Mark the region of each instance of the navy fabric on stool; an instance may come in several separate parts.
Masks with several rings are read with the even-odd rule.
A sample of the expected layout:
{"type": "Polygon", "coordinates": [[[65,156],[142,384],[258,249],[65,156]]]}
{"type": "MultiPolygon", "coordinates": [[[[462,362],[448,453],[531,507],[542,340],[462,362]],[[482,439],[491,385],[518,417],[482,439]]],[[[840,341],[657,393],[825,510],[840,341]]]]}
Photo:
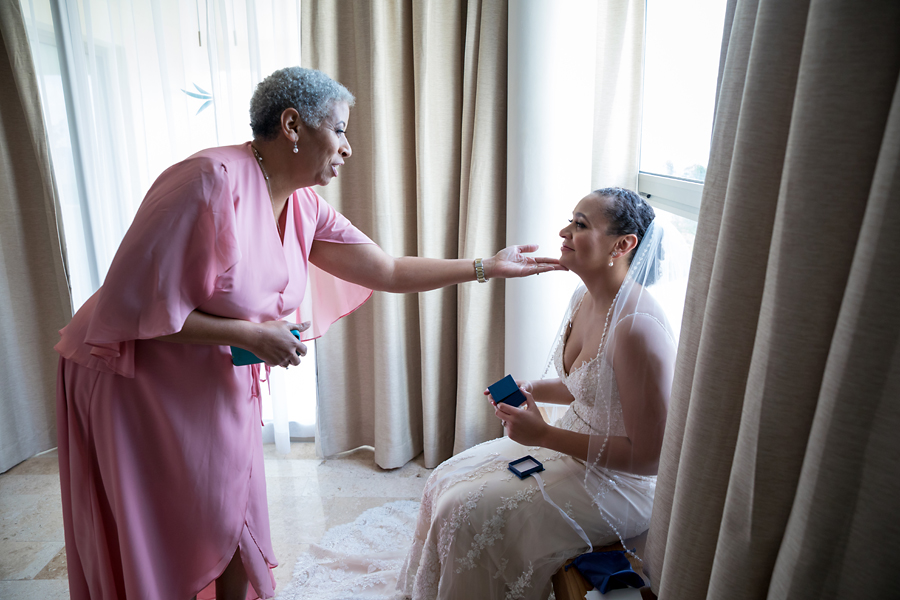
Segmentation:
{"type": "Polygon", "coordinates": [[[574,559],[570,565],[566,566],[566,571],[571,566],[575,567],[602,595],[610,590],[628,587],[640,588],[644,586],[643,580],[632,568],[630,563],[626,557],[624,551],[608,551],[604,552],[595,552],[581,555],[574,559]]]}

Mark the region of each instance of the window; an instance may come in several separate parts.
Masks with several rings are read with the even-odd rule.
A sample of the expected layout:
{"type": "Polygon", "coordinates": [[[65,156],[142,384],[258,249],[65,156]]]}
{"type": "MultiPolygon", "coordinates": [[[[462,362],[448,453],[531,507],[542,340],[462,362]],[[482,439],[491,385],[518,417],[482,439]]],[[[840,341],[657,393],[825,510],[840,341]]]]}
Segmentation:
{"type": "Polygon", "coordinates": [[[725,8],[725,0],[647,0],[646,12],[644,86],[639,191],[654,206],[674,215],[696,221],[708,162],[725,8]]]}

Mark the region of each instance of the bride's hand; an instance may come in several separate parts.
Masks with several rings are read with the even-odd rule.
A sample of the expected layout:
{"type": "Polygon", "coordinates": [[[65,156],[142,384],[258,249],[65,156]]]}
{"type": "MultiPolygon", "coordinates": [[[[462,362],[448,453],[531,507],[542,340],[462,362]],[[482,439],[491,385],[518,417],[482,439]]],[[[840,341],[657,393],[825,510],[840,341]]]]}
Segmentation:
{"type": "Polygon", "coordinates": [[[558,264],[558,258],[524,256],[524,254],[534,252],[539,248],[535,243],[527,245],[516,245],[505,248],[492,257],[483,261],[486,279],[497,278],[511,278],[527,276],[555,270],[568,270],[558,264]]]}
{"type": "Polygon", "coordinates": [[[495,414],[504,423],[509,438],[523,445],[530,446],[544,446],[543,440],[550,427],[544,420],[530,392],[523,387],[519,387],[526,399],[522,407],[514,407],[504,403],[495,403],[495,414]]]}

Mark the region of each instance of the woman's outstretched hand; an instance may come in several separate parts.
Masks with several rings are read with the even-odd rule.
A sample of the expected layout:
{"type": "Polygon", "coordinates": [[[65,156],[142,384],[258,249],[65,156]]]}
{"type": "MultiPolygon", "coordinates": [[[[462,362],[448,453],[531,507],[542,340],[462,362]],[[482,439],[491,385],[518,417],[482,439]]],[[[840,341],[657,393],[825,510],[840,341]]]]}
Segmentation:
{"type": "Polygon", "coordinates": [[[520,389],[527,401],[519,407],[514,407],[502,402],[498,403],[491,401],[495,409],[495,414],[503,422],[509,437],[520,444],[528,446],[544,446],[543,440],[550,427],[544,420],[530,392],[522,385],[520,389]]]}
{"type": "Polygon", "coordinates": [[[559,264],[557,258],[524,256],[525,254],[533,252],[539,248],[535,243],[526,245],[516,245],[505,248],[492,257],[484,260],[485,277],[489,279],[494,278],[511,278],[528,276],[550,271],[567,269],[559,264]]]}

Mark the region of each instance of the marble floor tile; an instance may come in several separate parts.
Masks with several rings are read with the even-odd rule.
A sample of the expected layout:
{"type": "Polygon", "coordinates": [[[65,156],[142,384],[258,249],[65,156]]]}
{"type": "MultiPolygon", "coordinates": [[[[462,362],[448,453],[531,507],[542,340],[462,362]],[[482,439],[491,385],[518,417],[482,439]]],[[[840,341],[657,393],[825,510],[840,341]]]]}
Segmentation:
{"type": "Polygon", "coordinates": [[[318,498],[321,494],[320,489],[319,478],[315,475],[308,477],[269,477],[267,474],[267,494],[270,499],[275,498],[291,498],[314,497],[318,498]]]}
{"type": "Polygon", "coordinates": [[[0,485],[0,499],[18,495],[44,496],[59,495],[60,491],[60,484],[58,472],[54,474],[15,474],[11,472],[3,474],[2,485],[0,485]]]}
{"type": "Polygon", "coordinates": [[[12,600],[69,600],[68,582],[64,580],[54,580],[7,581],[0,580],[0,598],[12,600]]]}
{"type": "Polygon", "coordinates": [[[49,543],[9,541],[0,541],[0,580],[25,580],[34,578],[58,553],[65,545],[61,542],[49,543]]]}
{"type": "Polygon", "coordinates": [[[424,468],[421,456],[400,468],[388,471],[379,468],[373,461],[374,453],[368,450],[359,450],[354,455],[324,461],[317,469],[320,493],[324,497],[420,497],[430,471],[424,468]]]}
{"type": "Polygon", "coordinates": [[[269,510],[270,528],[273,544],[279,541],[287,542],[292,540],[298,543],[317,543],[326,530],[326,521],[322,499],[315,496],[308,497],[284,498],[269,498],[269,510]]]}
{"type": "Polygon", "coordinates": [[[288,460],[266,459],[264,463],[267,482],[276,478],[317,478],[317,470],[323,461],[316,459],[288,460]]]}
{"type": "Polygon", "coordinates": [[[287,455],[283,455],[277,451],[274,444],[264,444],[264,456],[267,461],[274,460],[313,460],[317,459],[314,442],[292,442],[290,451],[287,455]]]}
{"type": "Polygon", "coordinates": [[[64,532],[60,496],[58,492],[46,495],[26,494],[18,494],[0,495],[0,540],[8,540],[38,542],[55,542],[64,540],[64,532]]]}
{"type": "Polygon", "coordinates": [[[58,478],[59,469],[58,464],[58,456],[56,450],[54,450],[35,456],[30,459],[23,462],[9,470],[5,475],[53,475],[58,478]]]}
{"type": "Polygon", "coordinates": [[[67,568],[65,547],[57,553],[57,555],[33,578],[36,580],[59,579],[67,579],[67,568]]]}

